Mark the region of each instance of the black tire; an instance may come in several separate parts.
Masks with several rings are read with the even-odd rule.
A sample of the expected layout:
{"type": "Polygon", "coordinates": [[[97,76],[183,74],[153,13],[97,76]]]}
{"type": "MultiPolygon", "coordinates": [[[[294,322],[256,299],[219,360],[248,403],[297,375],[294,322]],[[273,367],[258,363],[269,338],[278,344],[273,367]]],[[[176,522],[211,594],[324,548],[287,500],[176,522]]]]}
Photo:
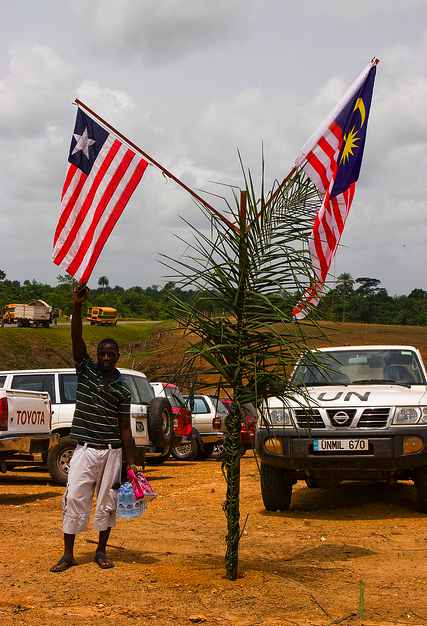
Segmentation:
{"type": "Polygon", "coordinates": [[[172,443],[174,436],[173,422],[174,421],[172,409],[169,401],[165,398],[159,397],[155,397],[151,402],[148,408],[148,430],[151,442],[155,447],[164,447],[168,446],[172,443]]]}
{"type": "Polygon", "coordinates": [[[211,456],[214,450],[214,444],[210,443],[205,443],[204,445],[204,449],[203,451],[200,447],[198,453],[196,457],[196,460],[204,461],[205,460],[211,456]]]}
{"type": "Polygon", "coordinates": [[[151,465],[156,466],[164,464],[170,457],[170,453],[169,450],[166,454],[159,456],[155,457],[151,457],[147,456],[145,461],[147,465],[151,465]]]}
{"type": "Polygon", "coordinates": [[[47,466],[50,474],[54,482],[61,485],[65,485],[67,482],[70,461],[77,443],[77,442],[69,437],[61,437],[58,445],[54,446],[49,450],[47,458],[47,466]]]}
{"type": "Polygon", "coordinates": [[[224,447],[224,443],[219,443],[214,445],[213,450],[211,457],[215,459],[220,460],[224,459],[226,456],[226,452],[224,447]]]}
{"type": "Polygon", "coordinates": [[[286,480],[286,473],[285,469],[271,466],[261,462],[261,489],[264,506],[267,511],[285,511],[289,509],[292,493],[292,483],[286,480]]]}
{"type": "Polygon", "coordinates": [[[194,439],[189,443],[183,444],[183,445],[172,448],[171,453],[173,457],[177,460],[186,461],[190,461],[195,460],[200,450],[199,445],[196,439],[194,439]]]}
{"type": "Polygon", "coordinates": [[[422,513],[427,513],[427,467],[418,467],[416,470],[415,482],[417,491],[418,511],[422,513]]]}

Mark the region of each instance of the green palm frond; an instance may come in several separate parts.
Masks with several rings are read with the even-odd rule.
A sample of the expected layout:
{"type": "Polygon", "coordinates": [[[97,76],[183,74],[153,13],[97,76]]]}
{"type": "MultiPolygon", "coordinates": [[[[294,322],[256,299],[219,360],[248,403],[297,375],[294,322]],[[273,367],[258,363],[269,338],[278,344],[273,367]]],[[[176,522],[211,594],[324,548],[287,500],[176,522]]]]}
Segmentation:
{"type": "Polygon", "coordinates": [[[174,282],[197,291],[198,295],[191,302],[183,303],[172,293],[168,294],[174,318],[180,323],[180,331],[200,338],[188,348],[194,359],[187,361],[187,369],[194,360],[201,357],[222,377],[224,389],[233,389],[236,367],[240,368],[240,376],[250,395],[254,387],[253,377],[256,368],[259,399],[267,396],[269,383],[286,375],[286,370],[304,346],[304,323],[299,323],[292,319],[292,312],[307,287],[314,280],[307,244],[319,203],[318,193],[305,175],[298,171],[280,190],[267,206],[264,198],[256,199],[250,175],[245,178],[248,202],[245,222],[239,214],[239,199],[236,197],[236,209],[226,217],[237,227],[233,230],[219,217],[201,207],[211,225],[211,235],[206,234],[192,227],[194,241],[188,246],[185,258],[178,261],[165,257],[165,264],[175,270],[174,282]],[[210,317],[203,313],[213,308],[221,313],[215,318],[210,317]]]}
{"type": "Polygon", "coordinates": [[[190,288],[198,294],[189,302],[183,302],[171,291],[167,293],[172,315],[178,323],[178,333],[188,339],[188,346],[181,371],[191,372],[196,360],[202,358],[217,379],[219,391],[233,398],[232,409],[227,420],[228,434],[225,443],[227,455],[224,464],[227,481],[227,497],[224,507],[228,522],[226,565],[228,578],[237,578],[237,556],[239,536],[239,491],[241,446],[240,439],[242,404],[249,401],[258,407],[277,388],[285,402],[293,390],[282,384],[297,357],[308,345],[307,325],[310,325],[312,341],[314,326],[319,336],[323,334],[315,319],[316,311],[312,308],[309,322],[297,322],[291,315],[308,286],[316,284],[308,249],[308,240],[319,205],[319,197],[316,189],[302,172],[298,171],[280,184],[276,182],[271,192],[265,197],[263,175],[260,198],[256,195],[251,175],[244,172],[244,191],[238,196],[233,189],[236,205],[229,206],[226,219],[200,206],[210,226],[209,235],[187,223],[193,234],[193,240],[187,247],[185,256],[177,261],[164,255],[164,264],[175,272],[170,278],[183,289],[190,288]],[[213,309],[219,313],[213,317],[205,313],[213,309]]]}

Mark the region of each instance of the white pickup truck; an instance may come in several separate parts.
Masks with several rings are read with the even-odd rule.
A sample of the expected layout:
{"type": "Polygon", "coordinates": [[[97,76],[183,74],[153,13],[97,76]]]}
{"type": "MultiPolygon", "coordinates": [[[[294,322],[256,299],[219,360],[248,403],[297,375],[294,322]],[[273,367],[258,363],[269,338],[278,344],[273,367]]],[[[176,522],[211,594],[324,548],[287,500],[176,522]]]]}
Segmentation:
{"type": "MultiPolygon", "coordinates": [[[[59,443],[51,448],[48,453],[41,454],[41,458],[28,456],[28,460],[46,463],[52,478],[58,484],[66,484],[68,474],[69,464],[77,442],[69,437],[75,406],[77,383],[77,376],[74,368],[60,369],[18,370],[0,372],[0,387],[18,390],[46,392],[52,403],[52,431],[58,435],[59,443]]],[[[167,398],[155,398],[153,391],[144,373],[119,367],[123,380],[131,390],[131,423],[135,462],[139,465],[143,465],[147,459],[156,459],[164,456],[168,453],[174,437],[172,408],[167,398]]],[[[27,460],[21,456],[22,462],[27,460]]]]}
{"type": "Polygon", "coordinates": [[[58,442],[59,436],[51,433],[51,418],[52,414],[49,394],[45,392],[35,392],[1,388],[0,393],[0,468],[1,472],[6,472],[6,462],[12,461],[17,458],[21,459],[26,455],[31,455],[41,453],[47,453],[50,448],[58,442]]]}
{"type": "Polygon", "coordinates": [[[309,487],[332,487],[344,480],[384,480],[393,484],[399,480],[412,480],[416,483],[419,511],[427,514],[427,381],[426,370],[418,350],[409,346],[350,346],[320,349],[303,355],[291,375],[293,386],[284,391],[285,402],[277,398],[270,398],[263,412],[263,419],[258,423],[256,435],[256,449],[261,461],[261,488],[264,505],[267,510],[287,510],[290,504],[293,484],[304,479],[309,487]],[[295,392],[295,386],[299,387],[300,392],[295,392]]]}

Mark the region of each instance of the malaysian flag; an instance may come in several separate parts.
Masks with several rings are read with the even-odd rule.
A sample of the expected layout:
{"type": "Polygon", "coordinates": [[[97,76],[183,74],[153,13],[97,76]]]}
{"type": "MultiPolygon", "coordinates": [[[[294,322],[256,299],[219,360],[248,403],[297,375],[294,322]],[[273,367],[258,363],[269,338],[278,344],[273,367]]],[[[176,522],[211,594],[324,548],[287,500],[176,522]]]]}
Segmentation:
{"type": "Polygon", "coordinates": [[[148,163],[138,155],[113,133],[104,128],[78,107],[76,122],[68,159],[69,163],[63,189],[59,219],[54,238],[52,261],[73,276],[80,282],[88,280],[96,262],[112,230],[144,173],[148,163]]]}
{"type": "Polygon", "coordinates": [[[325,280],[340,240],[355,191],[355,184],[358,179],[362,160],[377,63],[378,59],[373,59],[300,151],[295,161],[296,166],[300,166],[316,186],[323,200],[322,205],[317,214],[309,243],[309,248],[313,270],[316,276],[315,283],[308,288],[301,302],[293,311],[294,318],[301,319],[305,317],[310,307],[318,304],[325,280]]]}

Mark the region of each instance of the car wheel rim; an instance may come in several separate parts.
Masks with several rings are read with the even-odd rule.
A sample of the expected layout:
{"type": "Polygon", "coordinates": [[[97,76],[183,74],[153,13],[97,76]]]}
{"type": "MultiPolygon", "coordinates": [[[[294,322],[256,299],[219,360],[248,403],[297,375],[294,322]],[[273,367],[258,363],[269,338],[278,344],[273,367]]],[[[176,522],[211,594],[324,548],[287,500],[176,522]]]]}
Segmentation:
{"type": "Polygon", "coordinates": [[[185,445],[179,446],[175,448],[176,453],[180,456],[183,456],[190,453],[191,451],[191,444],[187,444],[185,445]]]}
{"type": "Polygon", "coordinates": [[[164,434],[167,434],[169,431],[169,419],[168,414],[165,410],[162,414],[162,430],[164,434]]]}
{"type": "Polygon", "coordinates": [[[74,450],[75,449],[68,449],[70,450],[65,450],[61,455],[58,460],[58,464],[60,469],[64,474],[68,474],[69,470],[70,463],[74,450]]]}

